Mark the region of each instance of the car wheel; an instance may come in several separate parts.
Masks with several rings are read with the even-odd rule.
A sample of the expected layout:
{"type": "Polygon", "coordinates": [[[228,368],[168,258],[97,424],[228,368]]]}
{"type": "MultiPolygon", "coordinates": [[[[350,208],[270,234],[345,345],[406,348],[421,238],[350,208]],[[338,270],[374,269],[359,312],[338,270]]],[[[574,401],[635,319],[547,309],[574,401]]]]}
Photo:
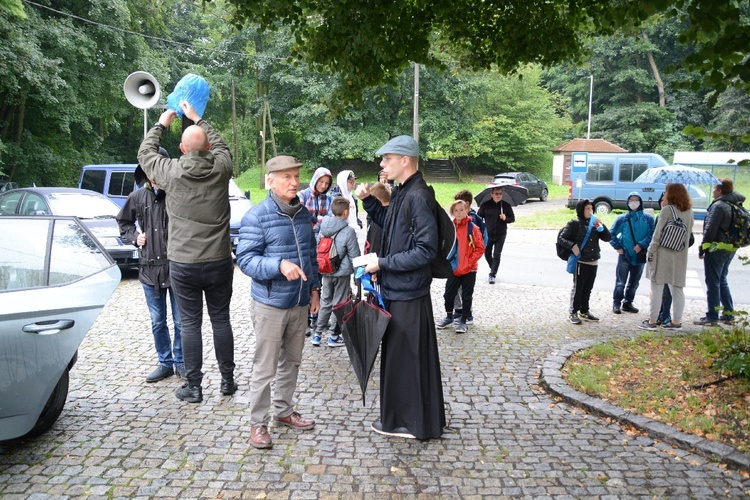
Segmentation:
{"type": "Polygon", "coordinates": [[[548,197],[548,190],[546,189],[542,189],[541,194],[539,199],[543,202],[547,201],[548,197]]]}
{"type": "Polygon", "coordinates": [[[65,369],[53,391],[46,403],[35,425],[23,438],[29,438],[38,436],[49,430],[59,417],[65,405],[69,387],[69,374],[68,369],[65,369]]]}
{"type": "Polygon", "coordinates": [[[594,206],[595,212],[598,214],[605,214],[609,213],[612,209],[612,207],[608,202],[604,201],[598,201],[594,206]]]}

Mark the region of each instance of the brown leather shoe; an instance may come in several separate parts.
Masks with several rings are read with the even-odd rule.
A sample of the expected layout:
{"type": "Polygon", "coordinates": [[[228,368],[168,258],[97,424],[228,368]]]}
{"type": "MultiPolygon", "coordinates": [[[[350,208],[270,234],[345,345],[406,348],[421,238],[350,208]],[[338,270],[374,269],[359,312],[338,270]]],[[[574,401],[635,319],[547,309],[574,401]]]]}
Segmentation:
{"type": "Polygon", "coordinates": [[[274,417],[274,423],[277,425],[283,425],[294,428],[300,430],[307,430],[311,429],[315,426],[315,422],[312,420],[303,418],[298,412],[291,412],[293,413],[286,417],[274,417]]]}
{"type": "Polygon", "coordinates": [[[257,426],[251,426],[251,444],[254,448],[261,449],[268,449],[272,448],[273,444],[266,425],[261,425],[257,426]]]}

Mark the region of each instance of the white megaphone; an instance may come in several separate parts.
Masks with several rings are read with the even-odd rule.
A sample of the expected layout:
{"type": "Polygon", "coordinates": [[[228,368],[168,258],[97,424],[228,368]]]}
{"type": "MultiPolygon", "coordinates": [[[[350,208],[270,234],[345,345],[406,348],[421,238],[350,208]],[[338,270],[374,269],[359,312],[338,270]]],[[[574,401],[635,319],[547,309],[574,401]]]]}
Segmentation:
{"type": "Polygon", "coordinates": [[[148,109],[158,104],[161,94],[161,88],[157,80],[150,73],[142,71],[137,71],[132,73],[126,78],[123,89],[126,99],[135,107],[141,109],[148,109]]]}

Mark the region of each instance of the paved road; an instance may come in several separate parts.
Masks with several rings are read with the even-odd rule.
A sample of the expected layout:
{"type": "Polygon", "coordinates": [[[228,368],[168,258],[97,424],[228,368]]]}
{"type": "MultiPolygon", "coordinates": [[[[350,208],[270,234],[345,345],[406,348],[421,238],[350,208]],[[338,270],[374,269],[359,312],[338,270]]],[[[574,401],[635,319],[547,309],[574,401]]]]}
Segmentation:
{"type": "MultiPolygon", "coordinates": [[[[276,447],[263,453],[250,447],[247,385],[254,342],[249,310],[249,280],[237,271],[232,309],[240,390],[231,398],[219,394],[219,374],[207,334],[203,404],[180,403],[173,395],[180,382],[174,378],[148,385],[143,378],[152,370],[155,358],[143,293],[135,277],[125,278],[80,348],[80,358],[72,374],[68,405],[50,433],[31,441],[0,446],[0,496],[4,498],[266,498],[299,498],[481,497],[656,497],[687,498],[746,497],[750,484],[739,472],[585,413],[543,392],[538,385],[543,360],[573,342],[637,334],[632,315],[605,316],[601,323],[575,326],[563,320],[569,289],[500,283],[491,287],[480,278],[475,297],[477,323],[465,336],[446,331],[438,334],[449,428],[443,439],[424,442],[386,438],[368,429],[378,415],[378,366],[368,391],[364,407],[344,349],[305,347],[298,394],[299,411],[317,420],[317,428],[306,432],[272,428],[276,447]]],[[[604,310],[610,302],[609,293],[593,293],[595,310],[604,310]]],[[[440,312],[443,281],[433,286],[434,309],[440,312]]],[[[698,301],[688,300],[688,308],[700,309],[698,301]]]]}

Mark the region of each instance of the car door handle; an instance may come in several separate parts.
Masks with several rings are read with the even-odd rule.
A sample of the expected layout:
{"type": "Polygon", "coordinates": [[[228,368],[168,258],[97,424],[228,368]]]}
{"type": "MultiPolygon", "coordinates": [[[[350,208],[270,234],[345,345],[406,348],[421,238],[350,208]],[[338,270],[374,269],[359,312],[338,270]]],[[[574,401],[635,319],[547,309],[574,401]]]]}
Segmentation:
{"type": "Polygon", "coordinates": [[[63,319],[57,320],[44,321],[26,325],[22,328],[23,332],[44,335],[48,335],[55,334],[62,330],[69,329],[75,325],[75,321],[70,319],[63,319]]]}

